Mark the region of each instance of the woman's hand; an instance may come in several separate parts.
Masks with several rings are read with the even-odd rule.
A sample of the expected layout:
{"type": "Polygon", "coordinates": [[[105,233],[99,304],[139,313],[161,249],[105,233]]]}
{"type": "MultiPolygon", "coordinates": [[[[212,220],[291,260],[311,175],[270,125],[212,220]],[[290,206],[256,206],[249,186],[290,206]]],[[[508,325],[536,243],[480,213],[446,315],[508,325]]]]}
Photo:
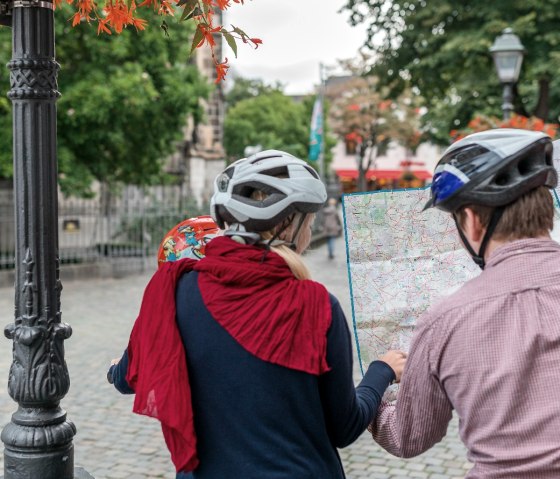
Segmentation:
{"type": "Polygon", "coordinates": [[[380,360],[387,363],[393,370],[395,374],[396,378],[396,382],[399,383],[401,379],[407,356],[406,352],[394,350],[390,350],[380,358],[380,360]]]}

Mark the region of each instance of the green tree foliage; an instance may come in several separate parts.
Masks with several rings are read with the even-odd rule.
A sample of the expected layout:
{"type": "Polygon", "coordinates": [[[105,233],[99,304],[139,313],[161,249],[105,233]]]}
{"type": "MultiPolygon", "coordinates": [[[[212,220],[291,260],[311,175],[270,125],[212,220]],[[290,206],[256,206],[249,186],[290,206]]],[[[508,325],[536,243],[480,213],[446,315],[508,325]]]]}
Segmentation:
{"type": "Polygon", "coordinates": [[[226,103],[230,108],[240,101],[245,99],[252,98],[263,94],[267,94],[275,91],[282,92],[283,88],[282,84],[278,82],[278,83],[271,85],[266,84],[262,79],[248,79],[239,77],[236,78],[232,87],[226,94],[226,103]]]}
{"type": "MultiPolygon", "coordinates": [[[[59,86],[62,96],[58,102],[58,153],[60,185],[66,194],[86,195],[93,179],[109,183],[150,184],[161,177],[162,161],[175,149],[175,141],[182,137],[182,129],[189,114],[200,115],[199,98],[207,95],[209,88],[194,66],[188,65],[184,45],[190,43],[192,28],[186,30],[185,25],[169,25],[169,36],[155,26],[148,27],[142,34],[128,28],[119,36],[98,36],[95,28],[84,23],[73,29],[68,20],[72,12],[66,7],[56,10],[57,61],[62,65],[59,75],[59,86]]],[[[5,100],[0,100],[0,175],[10,177],[12,169],[11,109],[5,100]]],[[[0,34],[0,63],[5,64],[10,58],[10,29],[1,29],[0,34]]],[[[9,86],[8,71],[3,67],[0,71],[0,82],[6,91],[9,86]]]]}
{"type": "Polygon", "coordinates": [[[346,8],[351,14],[353,24],[366,23],[369,27],[369,38],[366,46],[373,51],[376,61],[373,71],[383,82],[391,87],[393,98],[409,83],[425,98],[429,110],[425,120],[432,137],[442,142],[449,142],[449,130],[464,127],[476,113],[500,116],[501,96],[502,91],[488,50],[497,36],[507,27],[511,27],[520,38],[527,51],[519,83],[515,108],[517,113],[527,116],[534,115],[546,121],[557,121],[560,110],[560,78],[556,74],[560,66],[560,0],[544,2],[537,0],[498,0],[490,2],[479,0],[460,2],[449,0],[347,0],[346,8]]]}
{"type": "Polygon", "coordinates": [[[227,111],[224,127],[224,147],[229,157],[242,157],[246,146],[260,144],[265,149],[275,149],[284,150],[304,159],[307,155],[307,150],[309,126],[305,113],[304,105],[296,102],[279,91],[274,91],[240,101],[227,111]]]}
{"type": "MultiPolygon", "coordinates": [[[[297,101],[283,93],[280,85],[267,85],[260,80],[236,79],[236,83],[227,96],[228,108],[226,115],[224,127],[224,145],[227,155],[232,159],[241,158],[244,154],[245,146],[260,145],[265,149],[276,149],[288,152],[299,158],[307,159],[308,155],[311,117],[315,96],[305,96],[302,101],[297,101]]],[[[325,150],[325,164],[329,163],[332,158],[331,148],[336,144],[336,140],[329,133],[328,125],[325,124],[326,137],[325,150]]]]}

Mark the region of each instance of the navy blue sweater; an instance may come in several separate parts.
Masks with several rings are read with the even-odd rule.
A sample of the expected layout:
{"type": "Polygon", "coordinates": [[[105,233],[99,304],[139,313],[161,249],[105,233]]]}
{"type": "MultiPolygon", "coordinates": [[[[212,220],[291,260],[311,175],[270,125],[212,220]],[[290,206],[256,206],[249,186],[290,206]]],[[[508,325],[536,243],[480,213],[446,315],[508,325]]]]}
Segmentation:
{"type": "MultiPolygon", "coordinates": [[[[345,447],[357,439],[373,419],[385,389],[394,378],[394,372],[385,362],[372,362],[358,388],[353,385],[351,336],[343,313],[337,300],[331,295],[332,321],[327,340],[327,363],[333,369],[319,377],[262,361],[246,351],[213,319],[203,303],[198,286],[198,272],[191,272],[181,277],[176,291],[177,321],[185,348],[192,396],[198,454],[200,464],[193,474],[194,479],[340,479],[345,477],[336,448],[345,447]]],[[[116,389],[124,393],[133,393],[125,379],[128,363],[126,350],[121,361],[111,372],[116,389]]]]}

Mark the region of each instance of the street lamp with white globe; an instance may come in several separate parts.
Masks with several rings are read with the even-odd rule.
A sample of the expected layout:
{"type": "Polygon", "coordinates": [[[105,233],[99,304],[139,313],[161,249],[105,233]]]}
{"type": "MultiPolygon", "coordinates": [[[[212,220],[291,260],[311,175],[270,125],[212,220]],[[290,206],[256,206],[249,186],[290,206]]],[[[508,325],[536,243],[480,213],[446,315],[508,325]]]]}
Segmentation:
{"type": "Polygon", "coordinates": [[[512,28],[505,28],[501,35],[496,38],[490,50],[493,57],[498,77],[504,88],[503,95],[503,102],[502,107],[504,120],[508,120],[513,110],[513,86],[517,83],[523,61],[525,50],[518,36],[514,34],[512,28]]]}

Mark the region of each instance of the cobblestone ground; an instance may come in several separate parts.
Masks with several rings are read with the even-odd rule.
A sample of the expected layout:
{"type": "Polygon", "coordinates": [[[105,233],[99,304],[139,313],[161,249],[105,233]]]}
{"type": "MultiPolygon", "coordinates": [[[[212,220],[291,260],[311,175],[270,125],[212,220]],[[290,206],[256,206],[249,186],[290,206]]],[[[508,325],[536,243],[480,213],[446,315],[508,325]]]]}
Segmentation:
{"type": "MultiPolygon", "coordinates": [[[[62,403],[78,430],[74,443],[76,465],[83,467],[97,479],[174,479],[173,469],[157,421],[131,414],[132,397],[119,395],[106,381],[105,376],[110,359],[122,354],[149,275],[145,274],[119,279],[97,279],[65,282],[62,300],[63,320],[71,324],[74,334],[66,343],[66,357],[72,382],[70,391],[62,403]]],[[[430,478],[435,479],[463,478],[470,466],[465,457],[465,450],[458,438],[454,421],[445,440],[421,457],[409,460],[400,460],[388,455],[373,442],[367,432],[355,443],[340,452],[349,479],[367,478],[374,479],[430,478]]],[[[350,319],[350,303],[343,243],[339,241],[336,259],[329,261],[324,246],[307,255],[307,261],[316,279],[325,283],[331,292],[337,296],[350,319]]],[[[0,423],[6,424],[17,407],[5,391],[11,359],[11,342],[3,339],[0,343],[0,381],[4,393],[0,394],[0,423]]],[[[13,320],[13,289],[3,287],[0,291],[0,317],[4,326],[13,320]]],[[[356,381],[360,377],[356,368],[356,381]]]]}

